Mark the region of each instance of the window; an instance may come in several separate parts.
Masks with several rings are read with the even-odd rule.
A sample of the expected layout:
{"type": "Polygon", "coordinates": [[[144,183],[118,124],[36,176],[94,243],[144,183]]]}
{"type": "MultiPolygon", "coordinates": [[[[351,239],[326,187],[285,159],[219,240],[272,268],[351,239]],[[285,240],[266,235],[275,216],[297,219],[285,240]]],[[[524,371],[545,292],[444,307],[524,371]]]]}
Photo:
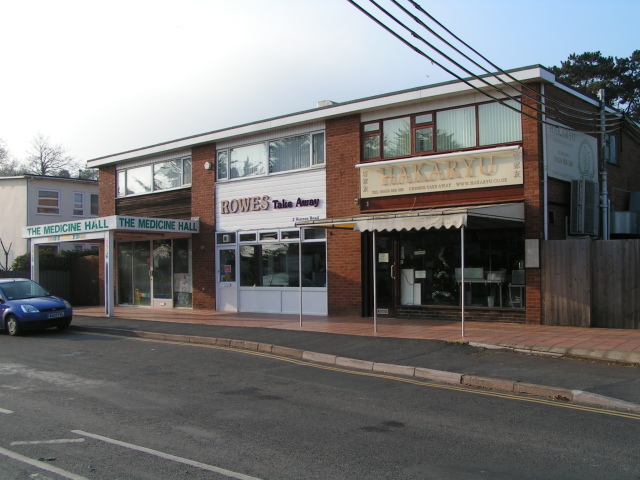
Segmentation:
{"type": "Polygon", "coordinates": [[[153,187],[152,176],[152,165],[129,169],[126,172],[126,195],[133,195],[151,192],[153,187]]]}
{"type": "MultiPolygon", "coordinates": [[[[136,195],[169,189],[177,188],[191,184],[191,159],[187,157],[126,169],[118,172],[117,177],[117,196],[121,197],[131,195],[136,195]]],[[[96,200],[96,211],[95,215],[97,215],[97,197],[96,200]]]]}
{"type": "Polygon", "coordinates": [[[60,194],[58,191],[44,190],[38,190],[37,209],[37,213],[41,214],[60,215],[59,198],[60,194]]]}
{"type": "Polygon", "coordinates": [[[257,175],[263,175],[266,170],[266,165],[267,153],[266,144],[263,143],[259,144],[246,146],[230,149],[229,154],[230,158],[229,165],[231,179],[246,177],[257,175]]]}
{"type": "Polygon", "coordinates": [[[84,195],[85,194],[76,192],[73,195],[74,202],[73,207],[73,216],[84,216],[84,195]]]}
{"type": "MultiPolygon", "coordinates": [[[[505,229],[496,230],[465,230],[465,255],[464,259],[465,293],[465,305],[482,307],[523,308],[522,291],[510,288],[512,284],[524,285],[524,272],[522,268],[525,252],[523,228],[505,229]]],[[[400,233],[401,288],[401,295],[408,295],[409,304],[426,305],[461,305],[462,283],[460,240],[460,231],[442,229],[426,235],[413,231],[400,233]]]]}
{"type": "MultiPolygon", "coordinates": [[[[519,141],[522,137],[520,114],[508,107],[496,102],[478,106],[479,143],[481,146],[513,142],[519,141]]],[[[520,110],[519,104],[513,100],[508,100],[503,103],[520,110]]]]}
{"type": "Polygon", "coordinates": [[[242,242],[254,242],[258,239],[256,233],[242,233],[240,234],[239,235],[239,241],[242,242]]]}
{"type": "Polygon", "coordinates": [[[437,151],[445,151],[472,147],[476,146],[476,134],[475,107],[466,107],[457,109],[441,111],[436,113],[437,135],[437,151]]]}
{"type": "Polygon", "coordinates": [[[99,212],[99,198],[98,194],[90,194],[90,215],[93,216],[98,216],[99,212]]]}
{"type": "Polygon", "coordinates": [[[303,136],[292,137],[275,141],[269,142],[269,173],[273,173],[310,167],[310,158],[309,137],[305,135],[303,136]]]}
{"type": "Polygon", "coordinates": [[[363,128],[364,134],[363,154],[365,159],[376,158],[380,157],[380,122],[366,123],[363,128]]]}
{"type": "Polygon", "coordinates": [[[218,233],[216,239],[216,243],[221,244],[232,244],[236,243],[236,234],[234,233],[218,233]]]}
{"type": "Polygon", "coordinates": [[[394,157],[407,156],[411,154],[410,117],[388,120],[383,122],[383,132],[382,153],[384,158],[390,158],[394,157]]]}
{"type": "Polygon", "coordinates": [[[302,260],[299,259],[299,243],[277,243],[240,246],[240,285],[247,287],[299,287],[299,263],[302,262],[302,287],[326,287],[326,246],[325,242],[302,243],[302,260]]]}
{"type": "Polygon", "coordinates": [[[312,135],[312,165],[320,165],[325,163],[325,144],[324,133],[317,133],[312,135]]]}
{"type": "Polygon", "coordinates": [[[183,174],[182,169],[182,160],[174,160],[166,162],[153,164],[154,177],[153,175],[154,190],[161,190],[173,188],[183,185],[182,178],[183,174]]]}
{"type": "Polygon", "coordinates": [[[433,136],[433,131],[434,127],[433,122],[433,114],[423,114],[421,115],[416,115],[415,120],[416,127],[414,131],[414,135],[415,149],[416,153],[433,151],[434,147],[433,136]]]}
{"type": "Polygon", "coordinates": [[[325,141],[323,132],[314,133],[282,138],[256,144],[235,147],[218,151],[216,163],[217,180],[229,180],[254,176],[260,176],[308,168],[325,163],[325,141]]]}
{"type": "MultiPolygon", "coordinates": [[[[461,149],[518,142],[522,140],[522,131],[520,113],[498,102],[482,104],[459,108],[422,113],[409,116],[362,123],[362,151],[363,159],[386,159],[428,154],[434,152],[443,152],[461,149]]],[[[506,99],[503,103],[518,109],[518,101],[506,99]]]]}

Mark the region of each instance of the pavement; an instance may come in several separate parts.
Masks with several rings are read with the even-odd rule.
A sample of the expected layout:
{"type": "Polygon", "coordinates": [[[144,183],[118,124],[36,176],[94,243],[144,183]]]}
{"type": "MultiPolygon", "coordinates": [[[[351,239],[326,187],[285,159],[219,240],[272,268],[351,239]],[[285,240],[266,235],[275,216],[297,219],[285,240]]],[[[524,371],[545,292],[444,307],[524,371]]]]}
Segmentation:
{"type": "Polygon", "coordinates": [[[159,309],[143,307],[116,307],[114,317],[106,317],[103,307],[75,307],[72,328],[77,330],[171,341],[214,345],[259,351],[306,361],[394,375],[406,376],[433,382],[511,392],[612,409],[640,413],[640,330],[603,329],[496,323],[464,322],[464,332],[461,322],[378,318],[375,326],[372,318],[341,316],[308,316],[273,314],[231,313],[181,309],[159,309]]]}

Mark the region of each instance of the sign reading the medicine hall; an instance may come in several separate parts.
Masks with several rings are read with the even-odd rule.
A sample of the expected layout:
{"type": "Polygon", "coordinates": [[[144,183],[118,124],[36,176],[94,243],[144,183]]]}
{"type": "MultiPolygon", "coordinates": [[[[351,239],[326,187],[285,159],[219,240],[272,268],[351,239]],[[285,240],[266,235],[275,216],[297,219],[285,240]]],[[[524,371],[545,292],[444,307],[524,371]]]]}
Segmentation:
{"type": "Polygon", "coordinates": [[[436,155],[432,157],[422,157],[399,161],[382,162],[360,165],[361,198],[368,198],[399,195],[412,195],[425,193],[523,184],[522,149],[507,149],[497,149],[483,152],[477,151],[459,154],[436,155]]]}
{"type": "Polygon", "coordinates": [[[66,235],[80,236],[79,234],[93,233],[110,230],[128,230],[150,232],[189,233],[199,233],[199,220],[166,219],[154,218],[119,216],[110,216],[97,218],[72,221],[53,224],[23,227],[23,238],[48,237],[66,235]]]}

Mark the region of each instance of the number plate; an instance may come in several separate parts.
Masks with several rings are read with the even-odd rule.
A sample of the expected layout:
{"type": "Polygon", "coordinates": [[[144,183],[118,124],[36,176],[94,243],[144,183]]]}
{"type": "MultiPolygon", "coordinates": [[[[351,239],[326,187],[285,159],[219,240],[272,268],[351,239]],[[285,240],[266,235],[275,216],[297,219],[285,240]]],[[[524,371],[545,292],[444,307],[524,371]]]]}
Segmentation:
{"type": "Polygon", "coordinates": [[[64,316],[64,312],[55,312],[57,313],[52,313],[48,314],[48,318],[50,319],[63,317],[64,316]]]}

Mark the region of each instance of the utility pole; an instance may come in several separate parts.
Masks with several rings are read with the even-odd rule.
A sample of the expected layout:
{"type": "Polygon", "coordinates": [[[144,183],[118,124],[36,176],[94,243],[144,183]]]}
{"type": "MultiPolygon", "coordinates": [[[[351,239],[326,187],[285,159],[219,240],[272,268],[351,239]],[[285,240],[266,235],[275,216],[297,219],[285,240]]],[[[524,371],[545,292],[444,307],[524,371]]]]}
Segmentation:
{"type": "Polygon", "coordinates": [[[605,90],[600,88],[598,96],[600,103],[600,163],[600,194],[602,221],[602,240],[609,240],[609,219],[608,196],[607,173],[606,146],[606,134],[605,115],[606,111],[605,100],[605,90]]]}

